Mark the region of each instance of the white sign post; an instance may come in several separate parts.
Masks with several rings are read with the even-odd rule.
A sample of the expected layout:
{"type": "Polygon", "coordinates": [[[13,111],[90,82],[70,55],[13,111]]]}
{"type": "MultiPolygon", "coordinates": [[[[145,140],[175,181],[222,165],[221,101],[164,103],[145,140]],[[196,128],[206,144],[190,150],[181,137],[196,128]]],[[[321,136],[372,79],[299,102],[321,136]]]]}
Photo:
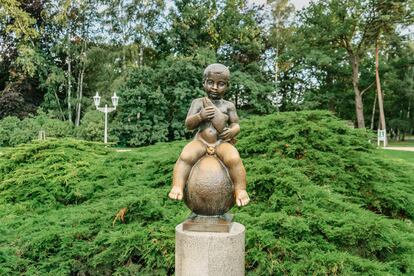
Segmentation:
{"type": "Polygon", "coordinates": [[[379,130],[378,128],[378,148],[380,145],[381,141],[383,142],[383,146],[386,147],[387,145],[387,137],[385,128],[384,130],[379,130]]]}
{"type": "Polygon", "coordinates": [[[46,135],[44,130],[40,130],[39,132],[38,139],[41,140],[46,140],[46,135]]]}

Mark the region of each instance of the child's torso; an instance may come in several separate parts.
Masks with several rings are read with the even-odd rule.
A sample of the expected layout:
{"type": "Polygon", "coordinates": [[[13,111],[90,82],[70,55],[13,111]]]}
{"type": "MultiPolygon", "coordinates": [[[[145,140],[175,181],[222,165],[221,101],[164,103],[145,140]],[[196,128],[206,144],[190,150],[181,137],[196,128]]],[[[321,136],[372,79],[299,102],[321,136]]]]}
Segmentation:
{"type": "MultiPolygon", "coordinates": [[[[198,135],[204,140],[208,143],[214,144],[218,142],[219,140],[219,132],[213,125],[212,120],[210,120],[202,123],[199,127],[198,135]]],[[[222,125],[225,127],[229,126],[228,125],[229,115],[229,105],[226,101],[222,101],[217,104],[216,102],[214,105],[222,114],[216,114],[219,112],[216,112],[215,117],[213,120],[215,120],[215,123],[222,125]]]]}

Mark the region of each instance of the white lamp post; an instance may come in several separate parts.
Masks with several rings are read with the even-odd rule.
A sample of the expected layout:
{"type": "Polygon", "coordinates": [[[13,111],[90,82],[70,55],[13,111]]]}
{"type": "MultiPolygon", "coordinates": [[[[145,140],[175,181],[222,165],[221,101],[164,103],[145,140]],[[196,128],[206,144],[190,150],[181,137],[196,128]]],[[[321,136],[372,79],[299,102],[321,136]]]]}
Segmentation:
{"type": "Polygon", "coordinates": [[[105,122],[104,139],[104,143],[107,143],[107,139],[108,133],[107,135],[108,127],[107,128],[108,123],[107,114],[115,110],[118,104],[119,97],[117,97],[116,93],[111,97],[112,101],[113,107],[108,108],[107,103],[104,108],[100,108],[99,106],[101,97],[99,96],[98,91],[94,97],[93,96],[94,103],[98,111],[100,111],[105,113],[105,122]]]}

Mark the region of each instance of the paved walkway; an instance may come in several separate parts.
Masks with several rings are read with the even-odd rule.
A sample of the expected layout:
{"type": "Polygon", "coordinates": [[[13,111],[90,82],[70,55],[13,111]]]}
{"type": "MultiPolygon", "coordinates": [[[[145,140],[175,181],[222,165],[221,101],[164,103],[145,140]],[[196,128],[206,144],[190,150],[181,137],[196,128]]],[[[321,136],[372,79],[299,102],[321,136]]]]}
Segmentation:
{"type": "Polygon", "coordinates": [[[394,150],[405,151],[409,151],[414,152],[414,147],[394,147],[393,146],[389,147],[382,148],[380,149],[394,150]]]}

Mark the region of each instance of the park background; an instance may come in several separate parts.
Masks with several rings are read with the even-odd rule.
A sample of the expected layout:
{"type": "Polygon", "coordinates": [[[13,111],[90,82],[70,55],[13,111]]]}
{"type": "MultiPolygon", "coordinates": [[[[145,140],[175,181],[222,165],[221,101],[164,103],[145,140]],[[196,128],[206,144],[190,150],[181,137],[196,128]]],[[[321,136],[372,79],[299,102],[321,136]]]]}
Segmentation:
{"type": "Polygon", "coordinates": [[[39,1],[0,0],[0,274],[49,275],[166,275],[174,272],[174,227],[189,214],[183,204],[167,200],[173,165],[185,143],[194,134],[184,129],[183,122],[192,99],[202,96],[202,72],[209,63],[220,62],[230,67],[231,87],[225,98],[235,103],[241,119],[241,132],[237,146],[246,166],[252,203],[244,209],[234,208],[235,220],[247,225],[246,270],[251,275],[361,275],[393,275],[414,273],[414,193],[414,159],[412,153],[383,151],[375,148],[375,131],[386,127],[392,142],[410,146],[414,128],[414,41],[413,35],[414,1],[366,0],[322,0],[309,3],[297,12],[290,1],[191,0],[39,1]],[[97,111],[92,100],[97,91],[102,97],[102,103],[111,105],[110,98],[115,91],[120,98],[117,110],[109,114],[111,147],[103,147],[103,114],[97,111]],[[121,208],[127,208],[125,223],[113,219],[121,208]],[[382,97],[385,123],[381,123],[379,97],[382,97]],[[35,141],[40,131],[45,131],[47,141],[35,141]]]}

